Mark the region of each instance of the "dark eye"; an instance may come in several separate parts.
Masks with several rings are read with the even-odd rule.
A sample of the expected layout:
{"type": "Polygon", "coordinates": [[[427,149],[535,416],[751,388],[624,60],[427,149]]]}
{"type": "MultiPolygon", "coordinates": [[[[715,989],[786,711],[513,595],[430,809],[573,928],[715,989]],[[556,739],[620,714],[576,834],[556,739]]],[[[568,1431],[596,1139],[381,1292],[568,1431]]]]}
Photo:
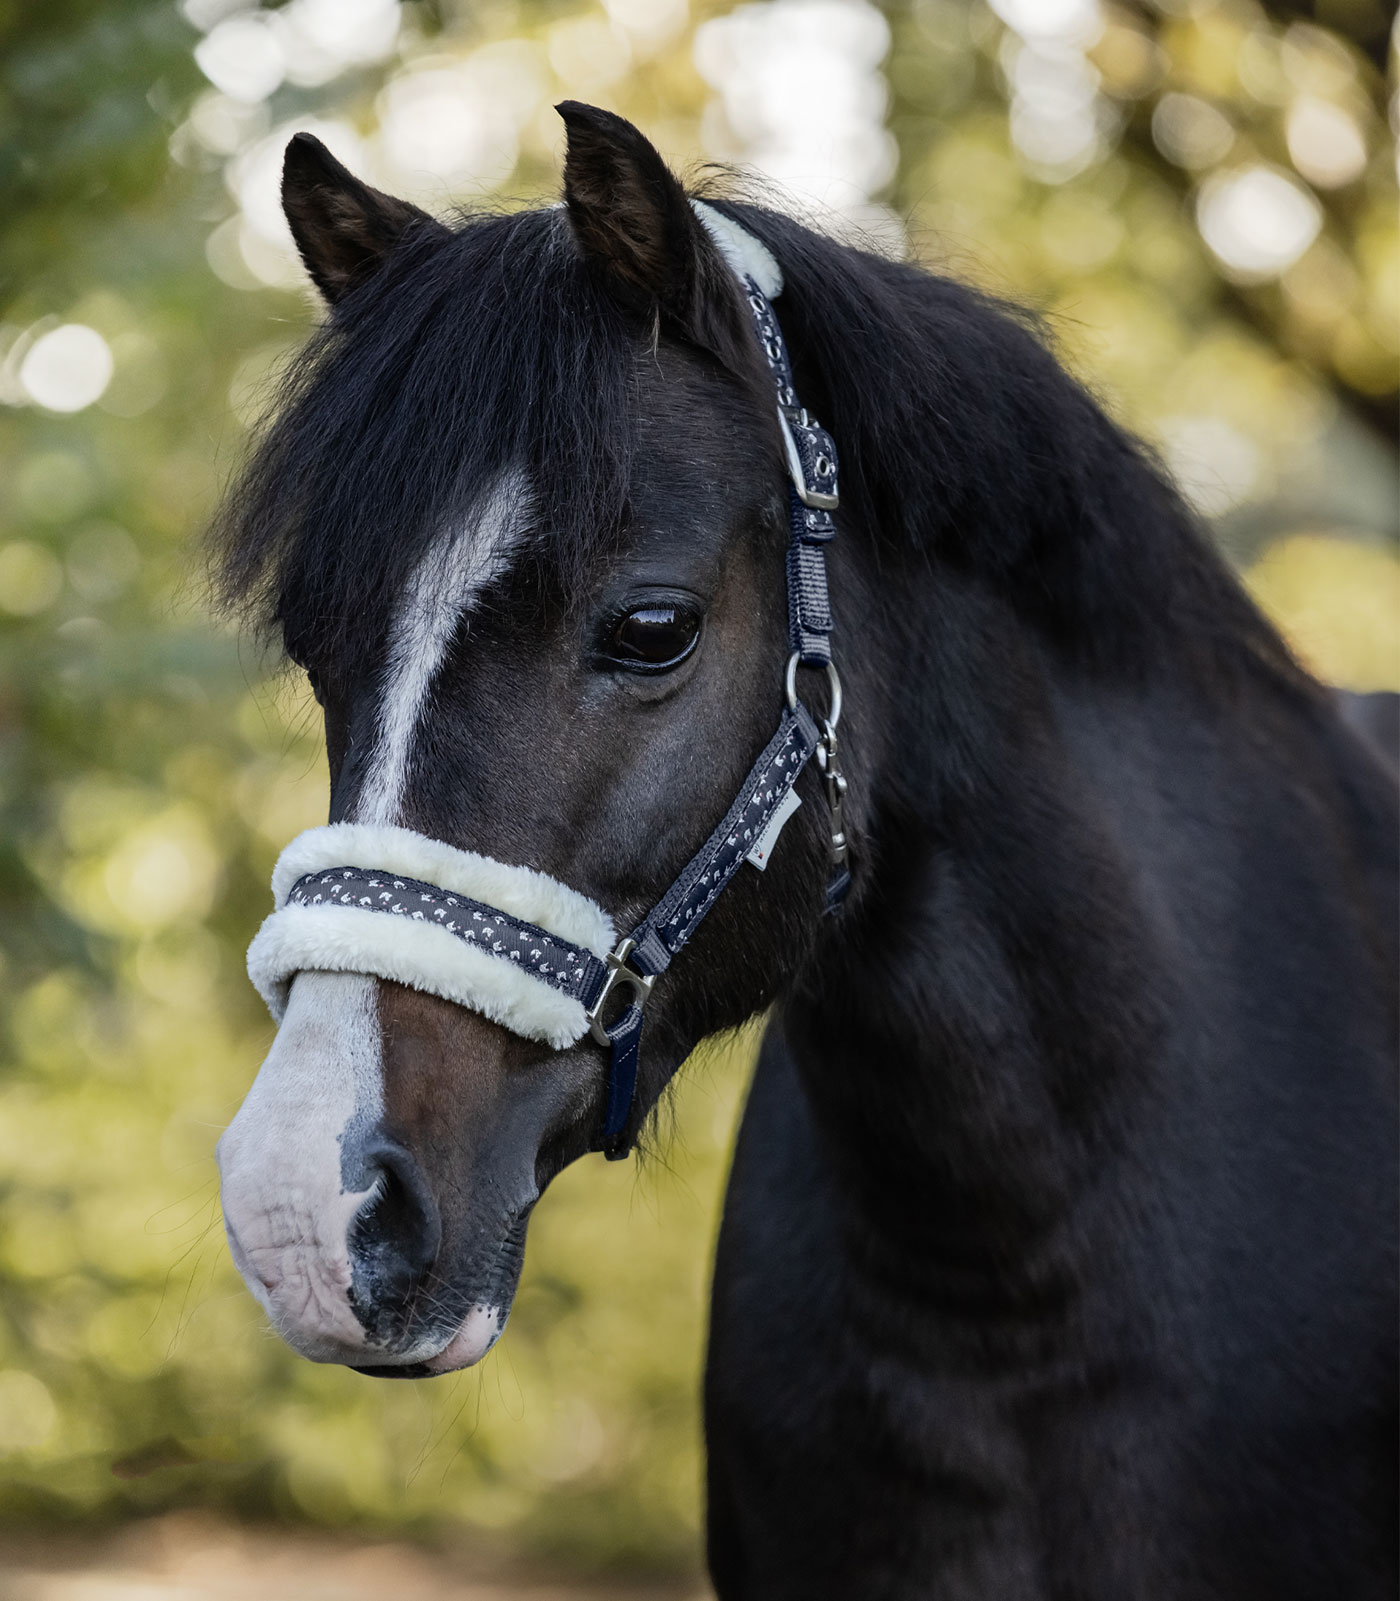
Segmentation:
{"type": "Polygon", "coordinates": [[[701,617],[698,611],[680,605],[656,604],[634,610],[614,623],[604,643],[603,655],[614,664],[639,671],[664,671],[678,666],[694,649],[700,635],[701,617]]]}

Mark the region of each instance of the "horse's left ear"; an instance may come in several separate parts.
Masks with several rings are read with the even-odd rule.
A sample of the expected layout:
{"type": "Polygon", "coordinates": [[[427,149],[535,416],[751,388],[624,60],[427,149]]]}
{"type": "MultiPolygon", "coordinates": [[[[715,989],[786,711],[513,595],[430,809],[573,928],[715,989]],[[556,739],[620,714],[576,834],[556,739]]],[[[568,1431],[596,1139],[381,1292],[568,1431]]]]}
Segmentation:
{"type": "Polygon", "coordinates": [[[293,136],[285,151],[282,184],[282,204],[298,250],[314,283],[330,306],[374,275],[410,228],[425,227],[447,237],[448,230],[418,207],[366,185],[341,164],[318,139],[302,131],[293,136]]]}
{"type": "Polygon", "coordinates": [[[682,187],[653,146],[631,123],[612,113],[572,100],[555,107],[568,128],[563,190],[568,217],[578,246],[621,300],[646,313],[659,312],[684,336],[736,370],[750,366],[752,341],[733,275],[696,215],[682,187]]]}

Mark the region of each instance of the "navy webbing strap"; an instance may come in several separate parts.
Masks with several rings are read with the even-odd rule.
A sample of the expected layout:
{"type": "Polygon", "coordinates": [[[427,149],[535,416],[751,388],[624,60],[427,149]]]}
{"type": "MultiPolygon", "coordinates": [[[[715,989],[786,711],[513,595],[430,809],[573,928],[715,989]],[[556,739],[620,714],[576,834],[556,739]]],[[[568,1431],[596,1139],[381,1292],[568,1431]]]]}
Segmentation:
{"type": "Polygon", "coordinates": [[[616,1022],[607,1029],[609,1044],[609,1066],[602,1149],[609,1161],[626,1157],[630,1145],[623,1138],[635,1093],[643,1019],[642,1004],[633,1000],[616,1022]]]}
{"type": "Polygon", "coordinates": [[[773,308],[753,278],[744,280],[746,300],[776,389],[777,409],[789,471],[790,539],[787,560],[790,646],[804,665],[825,666],[832,660],[829,637],[833,624],[829,600],[824,547],[836,534],[831,512],[838,504],[838,458],[832,437],[798,403],[788,351],[773,308]]]}
{"type": "Polygon", "coordinates": [[[833,625],[829,602],[824,545],[834,537],[835,527],[829,511],[804,505],[794,489],[789,489],[791,536],[787,557],[790,646],[804,665],[825,666],[832,658],[829,636],[833,625]]]}

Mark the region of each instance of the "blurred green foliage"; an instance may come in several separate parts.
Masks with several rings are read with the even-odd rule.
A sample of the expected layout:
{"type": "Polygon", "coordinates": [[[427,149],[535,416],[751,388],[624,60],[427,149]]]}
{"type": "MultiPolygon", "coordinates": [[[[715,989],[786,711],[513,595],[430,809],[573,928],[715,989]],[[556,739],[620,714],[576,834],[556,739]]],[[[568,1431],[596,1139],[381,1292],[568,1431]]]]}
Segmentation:
{"type": "MultiPolygon", "coordinates": [[[[555,189],[559,139],[549,102],[571,92],[634,115],[676,160],[746,153],[731,103],[695,65],[695,30],[726,4],[404,4],[387,47],[339,60],[296,55],[263,95],[211,89],[194,48],[240,8],[214,0],[52,0],[44,7],[0,3],[0,991],[0,1518],[69,1521],[193,1503],[336,1524],[478,1527],[588,1566],[693,1564],[699,1515],[698,1385],[706,1278],[722,1174],[751,1041],[730,1042],[687,1070],[668,1112],[675,1129],[643,1171],[586,1161],[562,1177],[538,1210],[510,1333],[481,1370],[426,1386],[386,1385],[300,1361],[271,1337],[229,1265],[218,1226],[213,1150],[271,1036],[240,968],[278,848],[324,815],[325,772],[313,707],[302,687],[206,613],[194,540],[267,392],[267,376],[310,325],[313,307],[258,209],[260,168],[288,123],[332,126],[369,152],[409,93],[480,94],[510,142],[464,125],[484,153],[418,199],[537,197],[555,189]],[[90,345],[40,342],[73,324],[99,334],[112,366],[90,345]]],[[[916,254],[1042,307],[1067,359],[1164,452],[1314,666],[1355,688],[1399,685],[1393,414],[1396,362],[1395,170],[1381,70],[1386,29],[1367,4],[1265,9],[1250,0],[1107,6],[1064,69],[1091,83],[1095,137],[1059,169],[1036,157],[1024,8],[975,0],[890,0],[884,78],[897,167],[847,223],[900,248],[889,202],[916,254]],[[1230,270],[1197,228],[1213,179],[1253,165],[1289,176],[1316,236],[1288,264],[1262,277],[1230,270]],[[1298,135],[1300,102],[1333,146],[1298,135]]]]}

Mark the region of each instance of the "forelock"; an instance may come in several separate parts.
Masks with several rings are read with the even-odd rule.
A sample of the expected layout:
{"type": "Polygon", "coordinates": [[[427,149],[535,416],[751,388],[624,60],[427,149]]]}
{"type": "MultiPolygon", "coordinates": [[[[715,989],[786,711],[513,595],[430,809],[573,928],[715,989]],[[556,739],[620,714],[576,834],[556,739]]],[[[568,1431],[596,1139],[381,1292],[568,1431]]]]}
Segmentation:
{"type": "Polygon", "coordinates": [[[316,664],[376,647],[404,586],[431,541],[447,536],[507,473],[522,474],[533,488],[530,548],[568,591],[578,584],[599,547],[623,522],[634,435],[633,372],[640,336],[582,264],[557,210],[464,219],[449,238],[411,237],[380,274],[344,300],[298,356],[278,389],[276,408],[216,519],[210,536],[219,598],[263,627],[281,629],[298,658],[316,664]]]}

